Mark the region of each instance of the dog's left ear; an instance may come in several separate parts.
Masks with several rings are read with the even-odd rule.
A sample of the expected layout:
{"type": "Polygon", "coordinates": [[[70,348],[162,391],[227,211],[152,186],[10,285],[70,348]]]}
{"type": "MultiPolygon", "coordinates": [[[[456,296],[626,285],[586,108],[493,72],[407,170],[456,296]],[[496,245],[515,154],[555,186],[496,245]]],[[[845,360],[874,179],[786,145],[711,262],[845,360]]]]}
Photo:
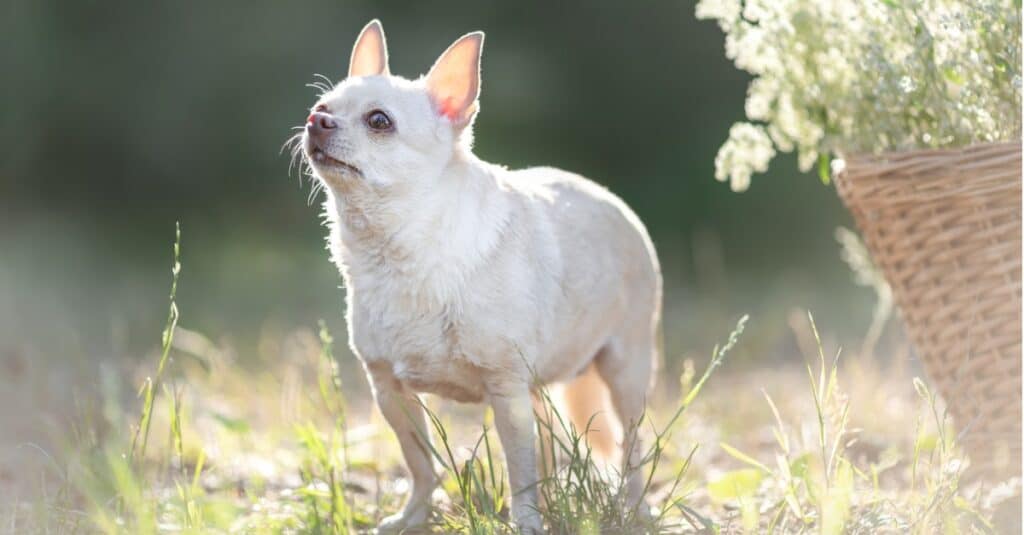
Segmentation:
{"type": "Polygon", "coordinates": [[[474,32],[465,35],[453,43],[436,61],[426,78],[427,89],[438,113],[448,118],[456,129],[462,129],[470,123],[478,109],[477,101],[480,91],[480,61],[484,37],[484,32],[474,32]]]}
{"type": "Polygon", "coordinates": [[[374,19],[364,27],[356,41],[351,56],[348,77],[382,75],[389,75],[386,41],[380,20],[374,19]]]}

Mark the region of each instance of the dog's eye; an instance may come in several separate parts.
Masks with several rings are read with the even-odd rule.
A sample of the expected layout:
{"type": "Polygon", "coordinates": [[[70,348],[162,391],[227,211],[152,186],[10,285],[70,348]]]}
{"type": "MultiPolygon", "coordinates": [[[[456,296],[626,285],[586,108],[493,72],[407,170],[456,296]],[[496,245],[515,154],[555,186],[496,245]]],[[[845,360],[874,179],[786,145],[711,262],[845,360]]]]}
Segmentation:
{"type": "Polygon", "coordinates": [[[392,122],[389,116],[384,112],[380,110],[373,110],[366,116],[365,121],[366,123],[371,129],[380,131],[387,130],[392,128],[392,122]]]}
{"type": "Polygon", "coordinates": [[[326,112],[328,107],[324,104],[318,104],[314,109],[314,111],[319,112],[326,112]]]}

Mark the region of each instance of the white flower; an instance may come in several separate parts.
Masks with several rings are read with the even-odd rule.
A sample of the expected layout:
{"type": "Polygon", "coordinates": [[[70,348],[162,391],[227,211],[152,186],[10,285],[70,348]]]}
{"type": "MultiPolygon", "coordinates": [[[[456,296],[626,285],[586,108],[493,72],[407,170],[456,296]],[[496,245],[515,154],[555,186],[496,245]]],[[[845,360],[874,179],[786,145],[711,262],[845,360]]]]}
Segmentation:
{"type": "Polygon", "coordinates": [[[748,89],[745,110],[748,119],[765,124],[737,123],[716,157],[716,179],[729,181],[734,190],[747,189],[752,173],[765,171],[776,151],[797,151],[800,170],[809,170],[822,154],[892,151],[924,146],[935,147],[960,146],[983,141],[1017,139],[1021,131],[1021,18],[1014,0],[901,0],[897,3],[881,0],[699,0],[696,7],[697,17],[717,20],[726,35],[726,56],[755,76],[748,89]]]}
{"type": "Polygon", "coordinates": [[[728,31],[731,27],[733,21],[739,19],[741,9],[740,0],[700,0],[696,6],[696,17],[700,19],[714,19],[718,20],[724,31],[728,31]]]}
{"type": "Polygon", "coordinates": [[[909,76],[905,75],[900,78],[899,83],[900,90],[905,93],[909,93],[915,90],[915,85],[913,81],[909,76]]]}
{"type": "Polygon", "coordinates": [[[748,94],[745,106],[746,115],[749,119],[756,120],[770,120],[775,97],[778,91],[778,88],[773,79],[761,77],[753,80],[748,88],[748,94]]]}
{"type": "Polygon", "coordinates": [[[721,147],[715,159],[715,177],[720,181],[728,180],[733,191],[745,191],[749,186],[751,175],[755,172],[761,173],[765,172],[771,159],[776,155],[771,140],[762,126],[745,123],[735,123],[730,129],[728,140],[721,147]]]}

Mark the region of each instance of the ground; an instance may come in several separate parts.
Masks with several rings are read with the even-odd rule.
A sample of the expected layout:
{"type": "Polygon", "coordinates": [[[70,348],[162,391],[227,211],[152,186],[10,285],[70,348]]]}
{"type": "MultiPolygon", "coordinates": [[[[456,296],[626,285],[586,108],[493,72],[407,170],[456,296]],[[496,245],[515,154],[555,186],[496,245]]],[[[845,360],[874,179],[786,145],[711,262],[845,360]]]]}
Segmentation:
{"type": "MultiPolygon", "coordinates": [[[[274,366],[251,369],[238,365],[230,349],[177,325],[174,309],[162,349],[133,370],[105,370],[101,392],[70,415],[50,415],[49,431],[37,440],[3,445],[0,529],[12,532],[145,532],[340,533],[367,531],[400,506],[408,485],[394,439],[375,410],[359,370],[324,327],[298,330],[267,342],[282,356],[274,366]],[[137,394],[118,382],[126,376],[142,387],[137,394]]],[[[590,460],[578,436],[569,429],[558,442],[559,476],[542,484],[548,530],[558,533],[711,532],[986,533],[998,528],[1003,500],[1020,482],[976,481],[962,476],[967,468],[939,402],[916,373],[908,351],[882,358],[866,354],[842,356],[819,340],[809,315],[793,321],[793,334],[805,354],[784,363],[733,365],[728,352],[744,342],[739,328],[703,358],[685,359],[681,376],[660,376],[642,432],[647,441],[653,518],[642,517],[617,500],[615,471],[590,460]]],[[[434,419],[435,454],[445,482],[435,495],[437,508],[427,532],[504,533],[513,529],[508,520],[499,448],[484,409],[426,398],[434,419]]],[[[45,370],[9,360],[2,390],[11,401],[45,397],[45,370]]]]}

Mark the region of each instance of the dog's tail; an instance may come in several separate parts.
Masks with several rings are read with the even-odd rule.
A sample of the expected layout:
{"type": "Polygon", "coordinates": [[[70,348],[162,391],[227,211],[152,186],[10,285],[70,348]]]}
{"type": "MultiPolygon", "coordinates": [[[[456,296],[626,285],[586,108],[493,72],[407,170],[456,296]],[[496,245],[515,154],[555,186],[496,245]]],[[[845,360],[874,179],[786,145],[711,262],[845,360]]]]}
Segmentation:
{"type": "Polygon", "coordinates": [[[609,461],[615,453],[617,443],[622,432],[613,414],[608,391],[592,362],[579,376],[565,385],[562,394],[565,412],[577,432],[585,437],[595,455],[609,461]]]}

